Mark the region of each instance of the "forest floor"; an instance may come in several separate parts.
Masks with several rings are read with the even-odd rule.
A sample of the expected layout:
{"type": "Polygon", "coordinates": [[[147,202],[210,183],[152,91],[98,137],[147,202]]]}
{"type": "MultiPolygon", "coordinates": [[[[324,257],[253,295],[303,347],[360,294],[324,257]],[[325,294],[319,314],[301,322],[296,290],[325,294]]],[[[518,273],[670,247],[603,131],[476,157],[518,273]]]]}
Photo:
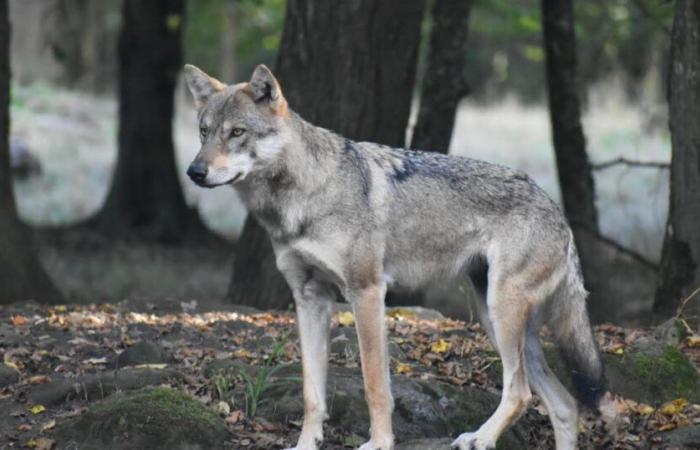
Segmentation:
{"type": "MultiPolygon", "coordinates": [[[[168,385],[193,397],[217,415],[228,431],[224,448],[281,448],[293,445],[300,429],[301,410],[274,416],[254,412],[253,403],[264,412],[263,404],[276,403],[273,408],[283,408],[282,400],[269,397],[265,390],[253,398],[247,377],[238,371],[227,377],[212,369],[231,362],[268,369],[268,377],[262,377],[262,385],[274,385],[276,368],[299,362],[300,356],[293,313],[269,313],[231,306],[224,310],[204,311],[195,301],[164,307],[124,304],[56,306],[50,307],[31,304],[0,307],[0,353],[4,355],[5,379],[0,370],[0,448],[65,448],[56,432],[72,417],[86,413],[95,401],[110,397],[114,391],[126,391],[150,384],[168,385]]],[[[392,308],[387,315],[390,343],[392,380],[399,387],[408,379],[488,393],[496,398],[500,391],[499,360],[479,325],[441,318],[437,313],[392,308]]],[[[696,440],[700,417],[698,398],[677,397],[652,405],[608,394],[604,414],[583,413],[580,423],[580,448],[674,448],[666,438],[676,431],[693,430],[696,440]]],[[[347,370],[357,375],[359,364],[356,350],[350,351],[354,337],[352,313],[341,307],[333,320],[330,370],[347,370]]],[[[596,327],[596,337],[604,356],[623,358],[636,344],[652,337],[654,330],[629,329],[606,325],[596,327]]],[[[536,398],[521,422],[519,439],[529,448],[553,448],[553,435],[543,404],[536,398]]],[[[327,448],[351,448],[361,442],[364,431],[345,429],[332,419],[326,431],[327,448]]],[[[700,366],[700,336],[691,334],[679,340],[677,347],[691,362],[694,381],[700,366]]],[[[418,403],[409,407],[421,410],[418,403]]]]}

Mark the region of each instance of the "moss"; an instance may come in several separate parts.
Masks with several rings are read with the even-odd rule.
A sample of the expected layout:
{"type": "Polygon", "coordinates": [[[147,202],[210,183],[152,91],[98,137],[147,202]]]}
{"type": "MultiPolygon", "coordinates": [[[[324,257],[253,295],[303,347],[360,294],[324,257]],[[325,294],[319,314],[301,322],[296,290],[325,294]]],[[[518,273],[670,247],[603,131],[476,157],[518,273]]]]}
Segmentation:
{"type": "Polygon", "coordinates": [[[227,433],[226,429],[221,419],[213,412],[189,396],[175,389],[164,387],[139,390],[131,394],[117,395],[96,403],[83,415],[60,426],[57,435],[67,440],[81,441],[86,448],[97,442],[105,443],[107,449],[111,445],[123,445],[127,441],[130,448],[177,448],[190,443],[209,448],[220,446],[227,433]]]}
{"type": "Polygon", "coordinates": [[[698,376],[696,370],[686,356],[675,347],[668,346],[658,355],[652,355],[640,353],[630,355],[629,359],[633,367],[634,374],[652,385],[656,386],[664,393],[664,397],[668,399],[682,397],[691,399],[697,398],[698,382],[698,376]]]}

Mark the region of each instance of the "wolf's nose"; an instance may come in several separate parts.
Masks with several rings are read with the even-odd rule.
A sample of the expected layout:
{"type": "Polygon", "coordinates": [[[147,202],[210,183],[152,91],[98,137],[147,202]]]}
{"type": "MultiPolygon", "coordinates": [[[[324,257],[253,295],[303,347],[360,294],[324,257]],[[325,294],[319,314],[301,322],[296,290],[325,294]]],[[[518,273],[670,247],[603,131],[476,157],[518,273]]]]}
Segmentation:
{"type": "Polygon", "coordinates": [[[208,172],[208,168],[206,163],[200,162],[193,162],[189,167],[187,171],[187,175],[195,182],[200,183],[206,178],[208,172]]]}

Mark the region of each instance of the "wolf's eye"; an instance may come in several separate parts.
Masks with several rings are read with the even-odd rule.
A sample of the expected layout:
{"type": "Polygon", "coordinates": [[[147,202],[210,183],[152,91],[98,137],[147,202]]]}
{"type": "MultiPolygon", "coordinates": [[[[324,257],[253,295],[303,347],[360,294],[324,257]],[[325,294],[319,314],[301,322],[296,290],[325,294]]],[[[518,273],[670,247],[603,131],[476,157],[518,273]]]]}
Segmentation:
{"type": "Polygon", "coordinates": [[[245,129],[239,128],[233,128],[231,132],[231,137],[240,137],[245,131],[245,129]]]}
{"type": "Polygon", "coordinates": [[[200,131],[199,129],[200,134],[200,138],[203,140],[207,136],[208,132],[208,128],[204,127],[200,127],[200,131]]]}

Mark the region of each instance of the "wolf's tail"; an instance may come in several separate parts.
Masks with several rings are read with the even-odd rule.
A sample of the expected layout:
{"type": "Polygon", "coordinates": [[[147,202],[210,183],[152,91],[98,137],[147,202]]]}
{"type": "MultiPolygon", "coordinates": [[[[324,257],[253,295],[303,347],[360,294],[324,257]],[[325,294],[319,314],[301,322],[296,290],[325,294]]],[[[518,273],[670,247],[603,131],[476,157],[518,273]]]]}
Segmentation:
{"type": "Polygon", "coordinates": [[[578,255],[573,242],[573,234],[571,234],[567,252],[567,272],[554,300],[551,304],[549,327],[553,333],[558,344],[563,358],[571,372],[576,389],[576,393],[579,401],[591,409],[597,409],[601,398],[604,392],[604,376],[603,367],[590,323],[586,307],[586,299],[588,294],[583,285],[583,280],[578,255]]]}

